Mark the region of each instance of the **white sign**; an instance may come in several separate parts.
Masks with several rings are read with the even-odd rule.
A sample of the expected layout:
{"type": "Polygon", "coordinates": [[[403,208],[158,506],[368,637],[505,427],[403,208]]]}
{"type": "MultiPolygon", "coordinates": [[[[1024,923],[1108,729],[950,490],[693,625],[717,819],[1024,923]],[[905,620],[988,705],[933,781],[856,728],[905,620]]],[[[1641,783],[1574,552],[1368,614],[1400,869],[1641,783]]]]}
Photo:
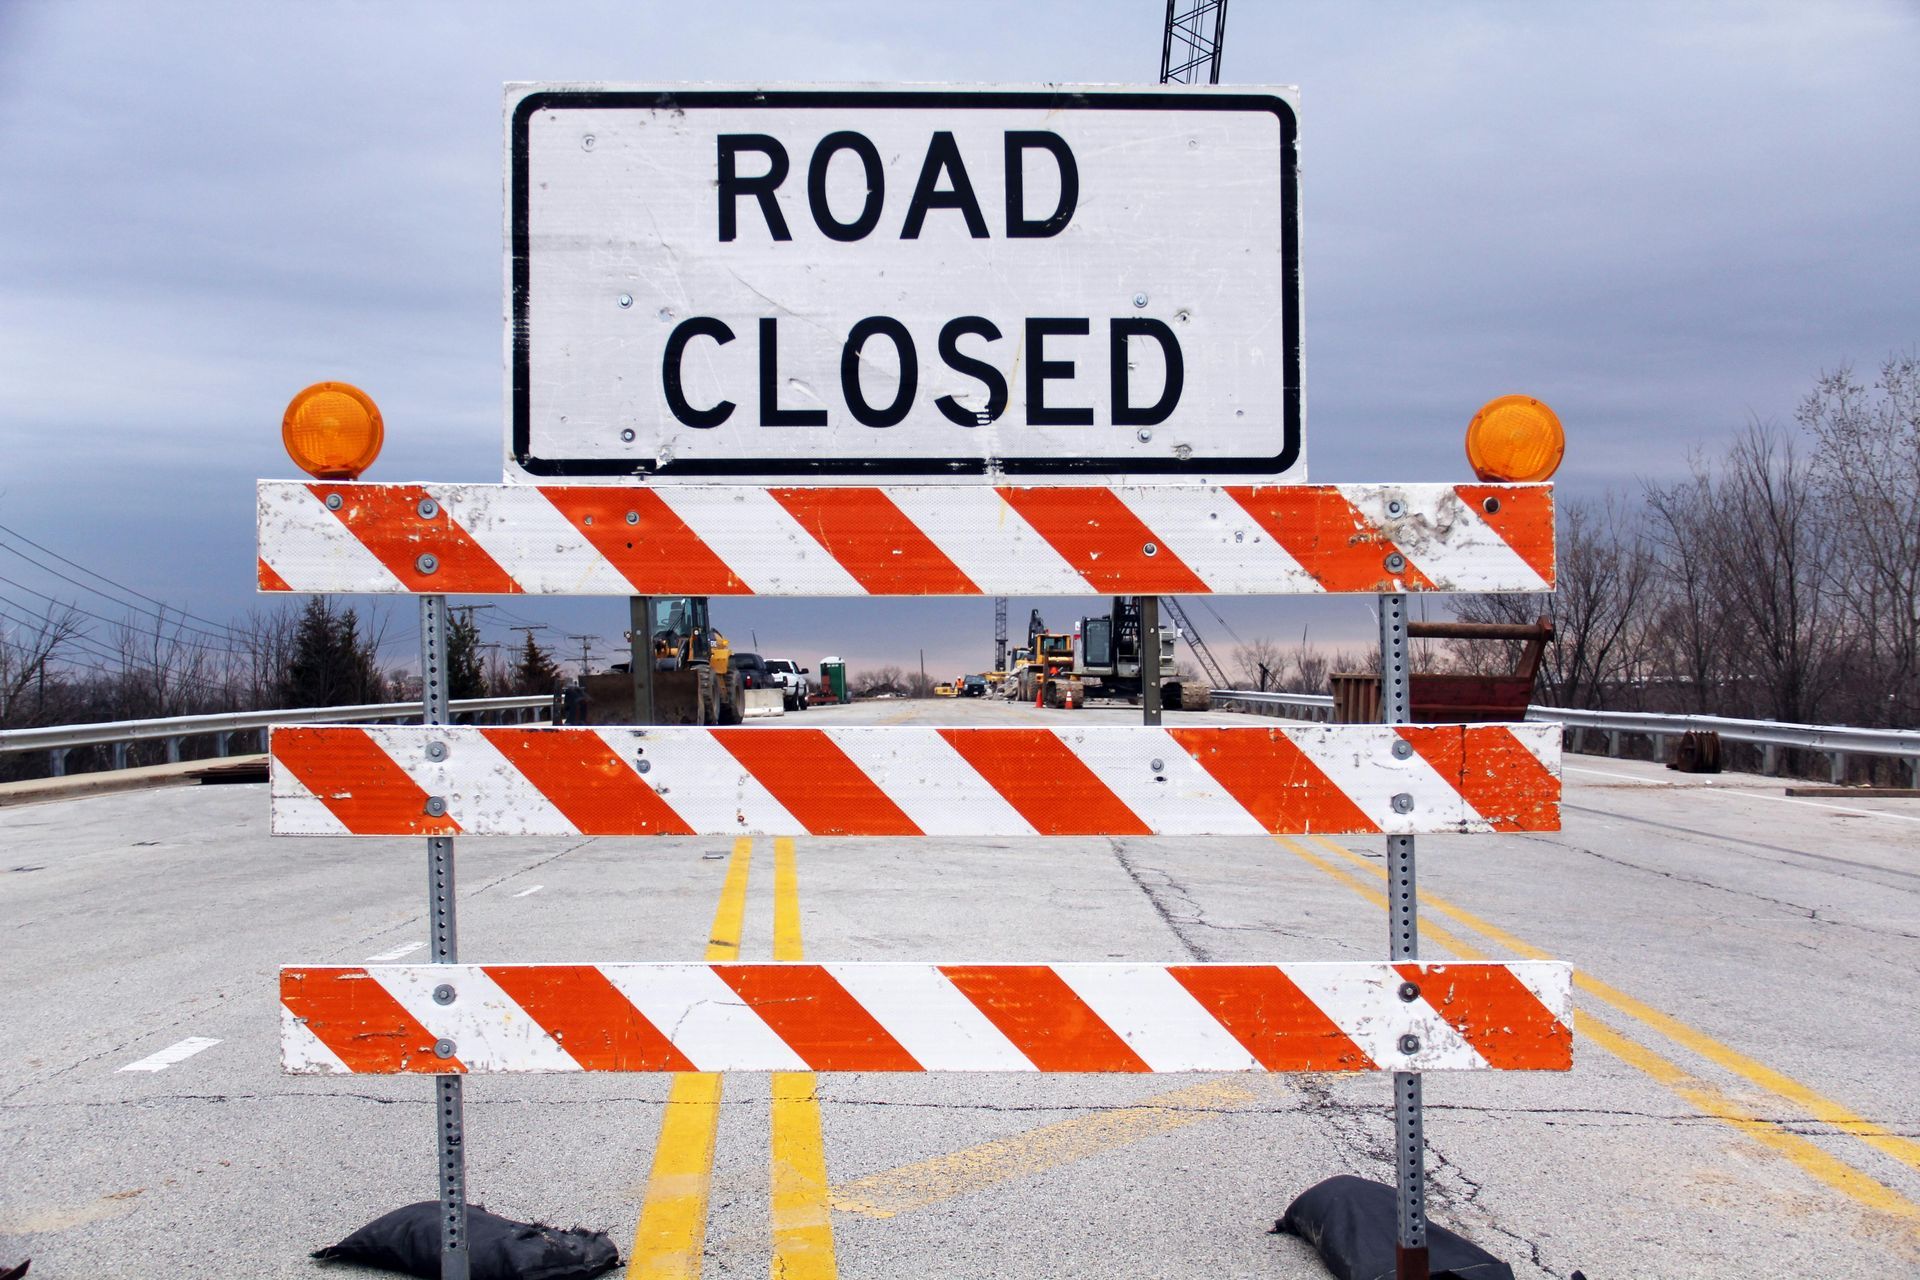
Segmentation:
{"type": "Polygon", "coordinates": [[[645,477],[662,480],[1260,477],[1304,480],[1294,111],[1289,91],[1230,89],[742,89],[516,85],[508,87],[509,479],[645,477]]]}

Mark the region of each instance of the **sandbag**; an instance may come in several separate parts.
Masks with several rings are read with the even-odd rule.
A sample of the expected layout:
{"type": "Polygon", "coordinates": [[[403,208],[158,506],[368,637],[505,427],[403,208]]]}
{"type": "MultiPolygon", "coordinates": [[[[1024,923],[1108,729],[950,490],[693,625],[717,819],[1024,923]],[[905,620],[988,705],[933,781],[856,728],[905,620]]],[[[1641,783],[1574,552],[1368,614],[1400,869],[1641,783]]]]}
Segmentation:
{"type": "MultiPolygon", "coordinates": [[[[1325,1180],[1299,1195],[1276,1225],[1276,1230],[1297,1236],[1314,1248],[1336,1280],[1395,1280],[1397,1227],[1397,1193],[1393,1187],[1356,1176],[1342,1175],[1325,1180]]],[[[1433,1280],[1514,1280],[1511,1267],[1453,1232],[1428,1223],[1429,1273],[1433,1280]]]]}
{"type": "MultiPolygon", "coordinates": [[[[474,1204],[467,1211],[471,1280],[589,1280],[619,1265],[619,1254],[606,1233],[577,1228],[563,1230],[536,1223],[522,1223],[495,1215],[474,1204]]],[[[441,1277],[440,1204],[436,1201],[425,1201],[399,1208],[361,1227],[339,1243],[311,1253],[316,1260],[349,1262],[431,1280],[441,1277]]]]}

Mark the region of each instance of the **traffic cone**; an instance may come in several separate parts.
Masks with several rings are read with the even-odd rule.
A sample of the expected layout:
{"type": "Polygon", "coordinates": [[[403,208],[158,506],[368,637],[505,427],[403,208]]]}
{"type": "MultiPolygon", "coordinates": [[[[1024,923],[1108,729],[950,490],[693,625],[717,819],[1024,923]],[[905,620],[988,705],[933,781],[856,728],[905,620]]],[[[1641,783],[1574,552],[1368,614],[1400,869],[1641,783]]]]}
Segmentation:
{"type": "Polygon", "coordinates": [[[1035,708],[1044,708],[1045,688],[1045,680],[1036,682],[1036,695],[1035,708]]]}

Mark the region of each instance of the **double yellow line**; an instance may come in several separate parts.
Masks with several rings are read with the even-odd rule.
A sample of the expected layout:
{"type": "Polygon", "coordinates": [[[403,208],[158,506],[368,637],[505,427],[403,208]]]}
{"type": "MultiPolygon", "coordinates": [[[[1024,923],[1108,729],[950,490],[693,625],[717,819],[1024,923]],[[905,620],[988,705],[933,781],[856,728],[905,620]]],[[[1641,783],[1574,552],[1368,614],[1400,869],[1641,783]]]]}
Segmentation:
{"type": "MultiPolygon", "coordinates": [[[[704,1250],[723,1078],[714,1073],[679,1073],[671,1087],[627,1273],[630,1280],[698,1280],[704,1250]]],[[[813,1073],[780,1071],[772,1076],[771,1165],[771,1276],[778,1280],[833,1280],[837,1276],[820,1112],[813,1073]]],[[[739,959],[753,846],[751,837],[739,837],[734,844],[706,952],[709,962],[739,959]]],[[[798,960],[803,957],[794,839],[780,836],[775,839],[773,959],[798,960]]]]}
{"type": "MultiPolygon", "coordinates": [[[[1667,1087],[1702,1114],[1730,1125],[1796,1165],[1805,1173],[1864,1206],[1909,1222],[1920,1221],[1920,1205],[1778,1123],[1758,1116],[1668,1058],[1618,1032],[1593,1014],[1576,1014],[1576,1033],[1667,1087]]],[[[1581,992],[1629,1023],[1651,1030],[1805,1112],[1808,1117],[1920,1171],[1920,1142],[1891,1132],[1814,1089],[1598,979],[1576,969],[1574,983],[1581,992]]],[[[1389,901],[1375,884],[1385,884],[1385,870],[1327,838],[1306,837],[1333,857],[1323,857],[1298,839],[1275,837],[1278,844],[1385,910],[1389,901]],[[1365,879],[1342,866],[1342,861],[1365,873],[1365,879]]],[[[1438,896],[1422,891],[1419,905],[1526,959],[1550,959],[1550,954],[1438,896]]],[[[1432,942],[1461,959],[1486,960],[1490,955],[1454,932],[1423,919],[1420,928],[1423,942],[1432,942]]]]}

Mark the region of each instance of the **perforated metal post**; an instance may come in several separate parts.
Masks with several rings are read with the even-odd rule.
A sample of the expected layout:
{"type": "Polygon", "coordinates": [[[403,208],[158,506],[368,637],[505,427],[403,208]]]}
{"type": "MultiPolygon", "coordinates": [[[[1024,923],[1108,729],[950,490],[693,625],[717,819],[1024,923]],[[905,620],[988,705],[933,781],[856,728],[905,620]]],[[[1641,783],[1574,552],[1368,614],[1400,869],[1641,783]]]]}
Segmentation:
{"type": "Polygon", "coordinates": [[[630,670],[632,679],[634,724],[645,725],[654,723],[654,662],[652,637],[651,596],[630,597],[630,670]]]}
{"type": "MultiPolygon", "coordinates": [[[[1397,1196],[1396,1280],[1429,1280],[1427,1226],[1424,1205],[1424,1142],[1422,1128],[1421,1076],[1415,1072],[1397,1072],[1393,1075],[1397,1196]]],[[[1403,724],[1411,722],[1408,639],[1405,595],[1395,594],[1379,596],[1381,675],[1381,714],[1384,724],[1403,724]]],[[[1398,962],[1418,959],[1417,897],[1414,838],[1408,834],[1387,836],[1387,865],[1389,892],[1390,957],[1398,962]]],[[[1401,797],[1396,797],[1395,808],[1400,809],[1401,797]]]]}
{"type": "MultiPolygon", "coordinates": [[[[1139,635],[1138,646],[1141,668],[1143,719],[1145,726],[1162,724],[1162,688],[1160,652],[1159,596],[1147,595],[1138,597],[1139,635]]],[[[1111,654],[1118,670],[1118,635],[1114,637],[1115,652],[1111,654]]]]}
{"type": "MultiPolygon", "coordinates": [[[[441,1213],[442,1280],[469,1280],[462,1077],[456,1074],[435,1076],[441,1213]]],[[[450,711],[447,663],[448,613],[443,595],[421,596],[422,725],[448,724],[450,711]]],[[[430,949],[432,962],[452,964],[457,960],[457,943],[454,847],[452,837],[428,837],[430,949]]],[[[445,1040],[435,1046],[435,1052],[451,1058],[459,1049],[445,1040]]],[[[444,797],[429,797],[428,812],[445,808],[444,797]]],[[[436,1000],[444,989],[450,1000],[458,997],[451,986],[436,990],[436,1000]]],[[[430,755],[437,745],[444,759],[445,743],[429,743],[430,755]]]]}

